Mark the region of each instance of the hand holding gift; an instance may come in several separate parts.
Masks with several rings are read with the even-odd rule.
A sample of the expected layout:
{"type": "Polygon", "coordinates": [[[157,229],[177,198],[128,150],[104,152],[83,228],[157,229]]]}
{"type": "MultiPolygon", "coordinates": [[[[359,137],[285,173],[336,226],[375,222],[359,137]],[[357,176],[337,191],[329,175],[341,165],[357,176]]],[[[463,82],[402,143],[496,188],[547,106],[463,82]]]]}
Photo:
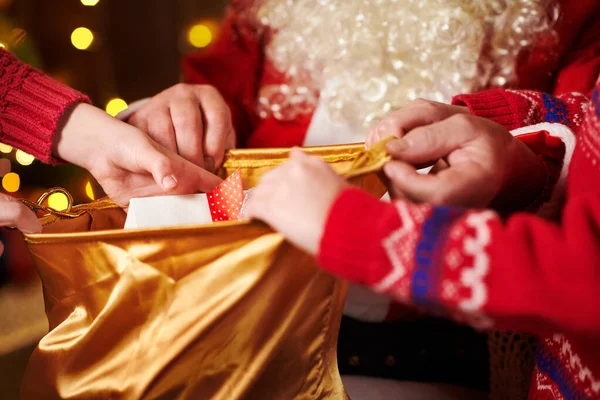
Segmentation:
{"type": "Polygon", "coordinates": [[[348,183],[319,158],[308,156],[298,149],[292,149],[290,161],[266,174],[261,181],[260,185],[253,190],[245,206],[244,211],[245,216],[262,220],[276,230],[280,232],[290,241],[310,254],[315,255],[318,251],[320,241],[330,206],[342,190],[348,187],[348,183]]]}

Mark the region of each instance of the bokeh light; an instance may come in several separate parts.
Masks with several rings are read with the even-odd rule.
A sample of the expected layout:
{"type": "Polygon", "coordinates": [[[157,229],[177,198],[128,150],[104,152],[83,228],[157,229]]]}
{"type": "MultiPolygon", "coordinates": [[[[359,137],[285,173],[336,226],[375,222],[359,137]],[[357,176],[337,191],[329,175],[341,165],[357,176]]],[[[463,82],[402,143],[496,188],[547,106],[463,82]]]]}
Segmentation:
{"type": "Polygon", "coordinates": [[[7,154],[12,152],[13,149],[12,146],[1,143],[0,144],[0,152],[7,154]]]}
{"type": "Polygon", "coordinates": [[[98,4],[99,0],[81,0],[81,3],[85,6],[96,6],[94,5],[98,4]]]}
{"type": "Polygon", "coordinates": [[[188,40],[191,45],[197,48],[203,48],[209,45],[212,41],[213,37],[213,33],[208,25],[204,23],[198,23],[190,28],[188,32],[188,40]]]}
{"type": "Polygon", "coordinates": [[[110,100],[109,101],[106,106],[106,111],[109,115],[114,116],[115,116],[125,109],[127,109],[128,105],[123,99],[118,98],[114,98],[110,100]]]}
{"type": "Polygon", "coordinates": [[[4,189],[8,192],[13,193],[18,191],[20,187],[20,178],[18,174],[11,172],[5,175],[2,179],[2,185],[4,189]]]}
{"type": "Polygon", "coordinates": [[[84,50],[88,49],[94,40],[94,34],[87,28],[83,27],[79,27],[74,30],[71,35],[71,41],[74,47],[80,50],[84,50]]]}
{"type": "Polygon", "coordinates": [[[53,209],[59,211],[63,211],[67,209],[68,207],[68,199],[66,195],[62,193],[59,192],[51,194],[48,198],[48,206],[53,209]]]}
{"type": "Polygon", "coordinates": [[[24,166],[27,166],[32,164],[35,159],[34,156],[31,155],[21,150],[17,150],[15,156],[16,159],[18,163],[24,166]]]}
{"type": "Polygon", "coordinates": [[[86,194],[90,200],[95,200],[95,197],[91,183],[91,182],[88,181],[86,184],[85,189],[86,194]]]}

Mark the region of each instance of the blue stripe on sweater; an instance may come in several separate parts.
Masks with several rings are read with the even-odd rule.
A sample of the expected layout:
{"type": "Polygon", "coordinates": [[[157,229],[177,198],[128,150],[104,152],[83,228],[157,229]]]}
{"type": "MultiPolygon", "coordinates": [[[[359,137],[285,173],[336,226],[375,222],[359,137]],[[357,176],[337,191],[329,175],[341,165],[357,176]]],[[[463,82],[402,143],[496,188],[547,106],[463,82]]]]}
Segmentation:
{"type": "Polygon", "coordinates": [[[438,206],[433,208],[431,216],[425,222],[422,227],[420,239],[416,246],[415,259],[415,270],[412,276],[411,283],[411,297],[413,302],[424,307],[433,312],[440,312],[441,310],[437,300],[439,291],[440,272],[447,236],[451,227],[456,220],[464,214],[465,210],[458,208],[454,208],[442,206],[438,206]]]}

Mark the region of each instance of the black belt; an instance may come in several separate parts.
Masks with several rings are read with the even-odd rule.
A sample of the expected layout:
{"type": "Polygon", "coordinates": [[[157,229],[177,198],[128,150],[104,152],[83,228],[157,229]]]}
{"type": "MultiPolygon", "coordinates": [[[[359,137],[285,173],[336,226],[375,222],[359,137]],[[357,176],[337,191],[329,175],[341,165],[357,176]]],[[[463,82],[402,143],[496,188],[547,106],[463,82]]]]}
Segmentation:
{"type": "Polygon", "coordinates": [[[407,381],[447,383],[484,391],[489,391],[489,358],[486,334],[477,332],[469,327],[459,325],[447,320],[428,317],[414,320],[380,323],[371,323],[361,322],[348,317],[343,317],[338,342],[338,364],[341,375],[359,375],[407,381]]]}

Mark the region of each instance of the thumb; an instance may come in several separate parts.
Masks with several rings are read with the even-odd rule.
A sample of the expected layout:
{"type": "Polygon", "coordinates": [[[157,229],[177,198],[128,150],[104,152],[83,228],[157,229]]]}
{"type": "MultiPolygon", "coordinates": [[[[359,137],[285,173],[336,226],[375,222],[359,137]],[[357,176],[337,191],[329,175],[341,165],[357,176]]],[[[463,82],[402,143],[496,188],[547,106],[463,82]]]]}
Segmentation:
{"type": "Polygon", "coordinates": [[[14,199],[8,199],[6,195],[5,196],[0,197],[0,226],[11,226],[16,228],[25,233],[38,233],[42,231],[42,227],[35,213],[20,202],[14,199]]]}
{"type": "Polygon", "coordinates": [[[393,157],[415,165],[433,164],[439,159],[445,157],[462,146],[473,138],[473,128],[466,127],[465,118],[463,115],[449,118],[443,121],[411,130],[403,139],[390,141],[386,147],[389,154],[393,157]]]}
{"type": "Polygon", "coordinates": [[[222,182],[222,179],[198,166],[186,160],[172,151],[158,146],[150,144],[142,151],[138,153],[138,158],[137,163],[139,167],[151,173],[156,184],[165,192],[182,193],[192,193],[198,191],[208,192],[211,191],[222,182]]]}
{"type": "Polygon", "coordinates": [[[305,161],[311,158],[310,157],[310,156],[304,152],[301,148],[297,147],[293,147],[290,151],[290,159],[300,161],[305,161]]]}

